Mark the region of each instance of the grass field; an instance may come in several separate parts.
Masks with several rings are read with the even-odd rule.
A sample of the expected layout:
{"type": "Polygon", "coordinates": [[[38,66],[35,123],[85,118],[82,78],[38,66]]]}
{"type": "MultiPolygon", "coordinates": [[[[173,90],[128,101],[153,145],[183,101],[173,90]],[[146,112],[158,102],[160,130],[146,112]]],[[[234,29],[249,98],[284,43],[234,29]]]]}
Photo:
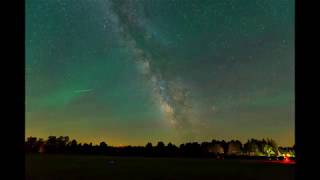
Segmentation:
{"type": "Polygon", "coordinates": [[[26,155],[26,179],[31,180],[85,180],[83,179],[95,180],[134,179],[139,180],[143,179],[160,180],[165,179],[172,180],[179,179],[183,180],[190,179],[203,179],[207,180],[212,179],[216,180],[225,179],[264,180],[294,180],[294,165],[277,164],[260,162],[261,161],[229,160],[199,159],[191,158],[149,158],[127,157],[108,157],[102,156],[68,155],[26,155]]]}

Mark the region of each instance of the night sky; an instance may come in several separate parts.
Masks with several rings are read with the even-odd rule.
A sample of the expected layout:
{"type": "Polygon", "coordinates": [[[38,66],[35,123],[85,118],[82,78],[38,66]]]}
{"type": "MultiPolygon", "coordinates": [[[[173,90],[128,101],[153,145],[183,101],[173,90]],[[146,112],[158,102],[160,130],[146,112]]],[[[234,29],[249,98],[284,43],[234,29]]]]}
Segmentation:
{"type": "Polygon", "coordinates": [[[229,140],[238,139],[244,143],[250,138],[274,138],[280,146],[294,145],[294,0],[286,0],[121,0],[26,0],[26,135],[46,138],[50,135],[67,135],[82,142],[91,142],[95,144],[104,141],[111,145],[144,145],[148,142],[155,144],[159,141],[170,142],[177,144],[193,141],[229,140]]]}

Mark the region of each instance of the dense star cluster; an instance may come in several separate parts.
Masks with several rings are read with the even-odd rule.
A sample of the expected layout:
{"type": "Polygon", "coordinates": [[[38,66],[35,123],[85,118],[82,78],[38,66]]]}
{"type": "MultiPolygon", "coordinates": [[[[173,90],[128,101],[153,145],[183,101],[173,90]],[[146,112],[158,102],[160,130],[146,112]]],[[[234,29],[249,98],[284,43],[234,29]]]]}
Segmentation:
{"type": "Polygon", "coordinates": [[[53,134],[65,134],[83,141],[98,142],[105,140],[114,145],[125,144],[140,145],[146,142],[169,141],[177,144],[188,141],[205,141],[213,139],[238,139],[245,142],[248,138],[274,138],[281,146],[294,145],[294,0],[263,0],[255,1],[233,0],[228,1],[222,0],[91,0],[33,0],[26,3],[26,136],[48,137],[53,134]]]}

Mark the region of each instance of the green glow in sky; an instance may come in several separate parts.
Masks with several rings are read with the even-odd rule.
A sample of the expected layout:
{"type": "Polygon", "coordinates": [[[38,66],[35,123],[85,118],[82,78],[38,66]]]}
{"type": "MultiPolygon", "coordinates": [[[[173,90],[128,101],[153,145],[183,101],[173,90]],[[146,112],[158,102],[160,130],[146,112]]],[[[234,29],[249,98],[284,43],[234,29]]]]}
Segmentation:
{"type": "Polygon", "coordinates": [[[281,145],[294,145],[294,1],[287,0],[231,1],[219,0],[215,1],[207,0],[98,0],[94,1],[82,0],[31,0],[26,2],[26,136],[34,136],[46,138],[50,135],[67,135],[81,141],[97,143],[103,140],[112,145],[124,144],[144,145],[148,142],[155,143],[160,140],[177,144],[189,141],[210,141],[214,139],[238,139],[244,142],[249,138],[273,138],[281,145]]]}

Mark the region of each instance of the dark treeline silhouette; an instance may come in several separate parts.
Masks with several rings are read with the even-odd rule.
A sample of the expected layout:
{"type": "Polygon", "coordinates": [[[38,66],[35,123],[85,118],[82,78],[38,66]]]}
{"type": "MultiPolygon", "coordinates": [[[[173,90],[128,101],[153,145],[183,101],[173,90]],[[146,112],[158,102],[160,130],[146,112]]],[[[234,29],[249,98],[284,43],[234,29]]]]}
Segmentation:
{"type": "Polygon", "coordinates": [[[203,142],[200,144],[197,142],[190,142],[177,146],[171,143],[166,144],[163,142],[158,142],[155,146],[150,142],[143,146],[132,146],[116,147],[108,146],[106,142],[102,142],[98,145],[94,145],[91,143],[79,143],[75,140],[70,140],[69,136],[62,136],[58,137],[54,136],[49,136],[47,140],[39,139],[35,137],[29,137],[25,143],[26,152],[39,153],[45,153],[82,154],[89,154],[115,156],[135,156],[158,157],[203,157],[226,158],[232,157],[233,158],[241,157],[254,158],[261,157],[259,158],[268,157],[276,157],[283,154],[289,154],[294,157],[294,147],[278,147],[275,141],[271,139],[263,140],[252,139],[248,140],[244,145],[238,140],[232,140],[228,142],[224,141],[213,140],[210,142],[203,142]]]}

